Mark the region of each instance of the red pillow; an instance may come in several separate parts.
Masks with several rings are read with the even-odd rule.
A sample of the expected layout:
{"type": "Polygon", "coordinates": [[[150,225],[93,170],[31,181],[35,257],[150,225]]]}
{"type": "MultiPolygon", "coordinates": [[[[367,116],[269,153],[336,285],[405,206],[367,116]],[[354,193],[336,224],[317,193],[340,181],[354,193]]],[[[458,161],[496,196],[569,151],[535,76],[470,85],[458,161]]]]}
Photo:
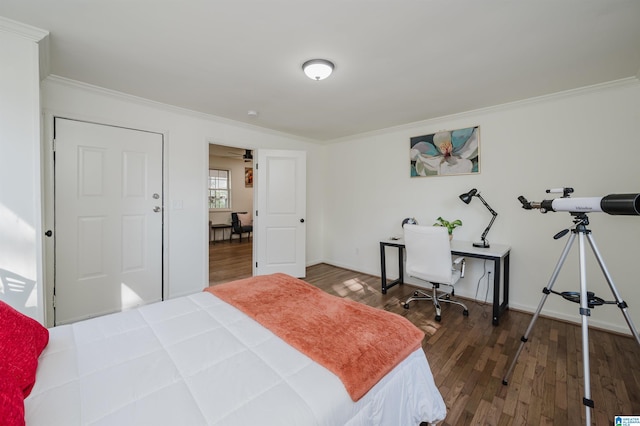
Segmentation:
{"type": "Polygon", "coordinates": [[[0,423],[4,426],[25,426],[23,394],[22,391],[11,376],[7,374],[6,369],[0,366],[0,423]]]}
{"type": "Polygon", "coordinates": [[[10,378],[20,390],[23,396],[27,398],[35,383],[35,378],[39,355],[44,349],[48,342],[49,336],[48,330],[35,320],[19,312],[4,302],[0,301],[0,363],[1,367],[0,372],[0,382],[7,383],[6,377],[10,378]]]}

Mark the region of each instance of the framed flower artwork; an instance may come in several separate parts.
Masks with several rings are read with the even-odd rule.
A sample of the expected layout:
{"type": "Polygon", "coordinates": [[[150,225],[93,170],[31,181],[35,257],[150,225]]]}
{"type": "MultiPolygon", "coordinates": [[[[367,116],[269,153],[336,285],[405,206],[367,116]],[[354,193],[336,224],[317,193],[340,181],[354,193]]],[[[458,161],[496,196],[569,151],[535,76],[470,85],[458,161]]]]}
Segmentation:
{"type": "Polygon", "coordinates": [[[479,126],[461,129],[434,133],[410,138],[410,169],[411,177],[422,177],[479,173],[480,168],[479,147],[479,126]]]}
{"type": "Polygon", "coordinates": [[[253,186],[253,168],[247,167],[245,167],[245,187],[248,188],[252,188],[253,186]]]}

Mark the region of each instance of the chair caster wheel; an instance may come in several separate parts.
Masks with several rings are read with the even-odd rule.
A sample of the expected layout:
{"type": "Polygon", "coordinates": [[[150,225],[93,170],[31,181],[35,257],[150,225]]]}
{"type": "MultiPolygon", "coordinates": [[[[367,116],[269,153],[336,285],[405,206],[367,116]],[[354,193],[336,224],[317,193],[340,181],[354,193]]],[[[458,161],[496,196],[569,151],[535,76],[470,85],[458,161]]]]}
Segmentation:
{"type": "Polygon", "coordinates": [[[440,315],[436,315],[435,318],[436,321],[439,322],[441,321],[441,317],[440,315]]]}
{"type": "Polygon", "coordinates": [[[406,303],[403,305],[404,309],[409,309],[409,305],[410,304],[406,303]]]}
{"type": "Polygon", "coordinates": [[[469,316],[469,312],[466,308],[463,312],[463,316],[467,316],[467,317],[469,316]]]}

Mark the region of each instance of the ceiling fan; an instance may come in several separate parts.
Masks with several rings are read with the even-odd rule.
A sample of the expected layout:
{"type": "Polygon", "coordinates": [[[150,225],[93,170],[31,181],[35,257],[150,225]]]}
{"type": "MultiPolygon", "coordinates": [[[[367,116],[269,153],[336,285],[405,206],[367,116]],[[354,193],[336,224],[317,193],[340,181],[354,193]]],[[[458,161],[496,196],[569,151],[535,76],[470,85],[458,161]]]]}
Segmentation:
{"type": "Polygon", "coordinates": [[[243,154],[239,151],[241,150],[231,151],[227,151],[229,157],[241,157],[245,162],[249,162],[253,161],[252,150],[248,149],[245,149],[243,154]]]}

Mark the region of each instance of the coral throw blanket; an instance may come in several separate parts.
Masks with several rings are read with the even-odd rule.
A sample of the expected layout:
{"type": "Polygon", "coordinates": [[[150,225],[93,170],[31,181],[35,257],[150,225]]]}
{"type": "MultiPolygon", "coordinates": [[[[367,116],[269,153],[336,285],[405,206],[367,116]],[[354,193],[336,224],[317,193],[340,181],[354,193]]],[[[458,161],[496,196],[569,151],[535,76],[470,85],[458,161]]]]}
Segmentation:
{"type": "Polygon", "coordinates": [[[205,289],[248,315],[292,346],[338,376],[353,400],[357,401],[386,374],[411,353],[420,347],[424,333],[402,316],[331,295],[303,281],[285,274],[274,274],[234,281],[205,289]]]}

